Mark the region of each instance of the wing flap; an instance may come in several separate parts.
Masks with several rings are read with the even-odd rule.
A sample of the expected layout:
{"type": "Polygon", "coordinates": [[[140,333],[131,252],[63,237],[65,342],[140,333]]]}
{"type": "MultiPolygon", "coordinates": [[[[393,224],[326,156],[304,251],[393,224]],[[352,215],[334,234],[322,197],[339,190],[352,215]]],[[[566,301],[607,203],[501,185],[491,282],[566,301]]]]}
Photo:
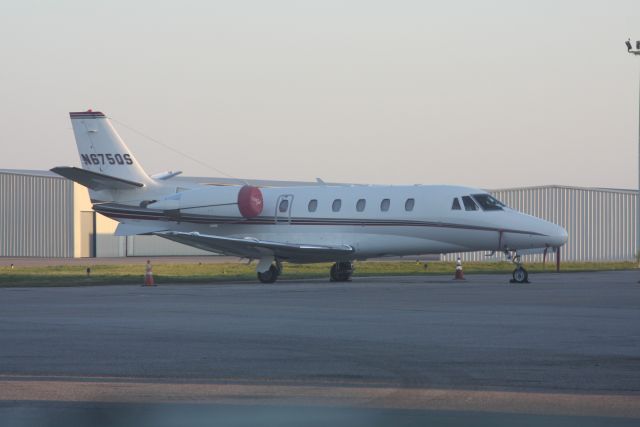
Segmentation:
{"type": "Polygon", "coordinates": [[[104,190],[129,190],[142,187],[145,185],[144,184],[119,178],[104,174],[74,167],[53,167],[51,171],[73,181],[93,190],[99,191],[104,190]]]}
{"type": "Polygon", "coordinates": [[[261,258],[271,255],[281,259],[301,261],[306,260],[328,260],[344,258],[349,258],[349,255],[354,253],[354,249],[347,245],[339,245],[335,246],[325,245],[288,243],[260,240],[248,237],[244,238],[236,238],[202,234],[195,232],[164,231],[153,234],[178,242],[213,252],[228,254],[248,258],[261,258]]]}

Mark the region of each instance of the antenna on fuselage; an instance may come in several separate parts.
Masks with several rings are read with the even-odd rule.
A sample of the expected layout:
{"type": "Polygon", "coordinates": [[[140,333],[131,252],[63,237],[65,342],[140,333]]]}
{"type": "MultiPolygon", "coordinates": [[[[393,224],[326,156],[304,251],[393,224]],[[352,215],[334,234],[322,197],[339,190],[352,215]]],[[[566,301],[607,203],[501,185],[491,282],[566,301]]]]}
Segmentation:
{"type": "Polygon", "coordinates": [[[159,145],[170,151],[178,154],[198,164],[232,179],[239,181],[246,185],[250,184],[244,179],[236,177],[199,159],[184,152],[168,144],[158,140],[139,130],[129,125],[110,116],[108,118],[113,121],[155,144],[159,145]]]}

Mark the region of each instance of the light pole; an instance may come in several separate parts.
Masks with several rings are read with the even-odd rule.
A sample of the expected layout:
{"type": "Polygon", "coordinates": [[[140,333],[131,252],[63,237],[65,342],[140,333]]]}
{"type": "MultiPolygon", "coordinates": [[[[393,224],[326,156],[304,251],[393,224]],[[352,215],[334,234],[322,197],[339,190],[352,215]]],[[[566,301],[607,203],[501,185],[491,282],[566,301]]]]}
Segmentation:
{"type": "MultiPolygon", "coordinates": [[[[636,252],[634,255],[638,256],[639,267],[640,265],[640,197],[640,84],[639,86],[639,108],[638,112],[639,116],[638,125],[638,193],[636,196],[636,252]]],[[[640,41],[636,41],[635,49],[629,38],[625,43],[627,47],[629,53],[638,56],[640,55],[640,41]]]]}

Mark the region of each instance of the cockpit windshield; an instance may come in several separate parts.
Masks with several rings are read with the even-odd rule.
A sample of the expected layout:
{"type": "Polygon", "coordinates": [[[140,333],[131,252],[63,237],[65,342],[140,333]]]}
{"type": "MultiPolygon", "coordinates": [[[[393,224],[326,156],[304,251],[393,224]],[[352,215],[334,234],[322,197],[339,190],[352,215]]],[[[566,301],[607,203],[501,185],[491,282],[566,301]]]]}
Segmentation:
{"type": "Polygon", "coordinates": [[[479,204],[482,210],[489,211],[495,211],[502,210],[506,205],[498,200],[492,196],[488,194],[473,194],[472,196],[475,201],[479,204]]]}

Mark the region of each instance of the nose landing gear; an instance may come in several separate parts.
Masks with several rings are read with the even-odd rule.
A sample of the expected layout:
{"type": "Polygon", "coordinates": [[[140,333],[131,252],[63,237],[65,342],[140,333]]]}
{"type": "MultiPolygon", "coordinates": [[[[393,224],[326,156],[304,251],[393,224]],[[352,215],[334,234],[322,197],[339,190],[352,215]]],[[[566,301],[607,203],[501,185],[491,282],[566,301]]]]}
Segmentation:
{"type": "Polygon", "coordinates": [[[510,282],[513,283],[529,283],[528,278],[528,273],[526,269],[521,266],[519,266],[514,269],[512,276],[513,277],[510,282]]]}
{"type": "Polygon", "coordinates": [[[520,254],[519,256],[516,252],[512,257],[510,252],[505,252],[507,256],[507,259],[511,259],[511,260],[516,266],[512,274],[512,278],[509,283],[530,283],[528,280],[528,273],[526,269],[522,266],[521,261],[520,254]]]}

